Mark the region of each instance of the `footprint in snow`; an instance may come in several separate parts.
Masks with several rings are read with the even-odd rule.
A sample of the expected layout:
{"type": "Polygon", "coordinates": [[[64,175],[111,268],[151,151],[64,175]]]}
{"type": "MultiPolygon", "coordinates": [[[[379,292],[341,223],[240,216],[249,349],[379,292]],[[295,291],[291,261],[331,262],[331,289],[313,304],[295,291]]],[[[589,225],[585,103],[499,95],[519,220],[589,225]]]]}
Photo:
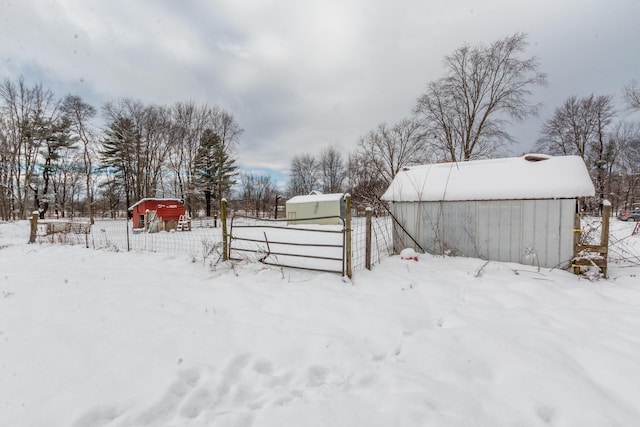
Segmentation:
{"type": "Polygon", "coordinates": [[[324,384],[328,375],[327,369],[322,366],[318,365],[312,365],[308,370],[308,378],[307,385],[311,387],[318,387],[324,384]]]}

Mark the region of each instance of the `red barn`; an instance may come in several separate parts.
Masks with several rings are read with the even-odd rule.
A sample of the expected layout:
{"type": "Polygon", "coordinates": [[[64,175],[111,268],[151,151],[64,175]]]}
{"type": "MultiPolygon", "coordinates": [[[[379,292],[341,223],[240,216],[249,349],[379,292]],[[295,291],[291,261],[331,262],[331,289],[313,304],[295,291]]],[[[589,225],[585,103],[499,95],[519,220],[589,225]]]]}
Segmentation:
{"type": "Polygon", "coordinates": [[[150,220],[155,216],[158,220],[159,227],[158,231],[176,229],[180,218],[185,216],[185,208],[183,200],[175,198],[143,198],[128,209],[132,212],[133,228],[145,228],[146,222],[150,220]]]}

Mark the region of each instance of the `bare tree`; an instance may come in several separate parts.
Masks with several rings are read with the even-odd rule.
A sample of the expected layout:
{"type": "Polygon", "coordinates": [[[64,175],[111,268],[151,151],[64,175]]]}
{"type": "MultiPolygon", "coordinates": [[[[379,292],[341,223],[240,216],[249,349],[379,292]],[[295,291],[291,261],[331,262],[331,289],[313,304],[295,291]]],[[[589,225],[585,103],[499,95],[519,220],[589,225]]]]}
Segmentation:
{"type": "Polygon", "coordinates": [[[383,202],[379,199],[387,188],[389,184],[380,174],[377,162],[358,149],[349,154],[347,164],[347,188],[352,197],[353,206],[362,212],[366,207],[382,208],[383,202]]]}
{"type": "Polygon", "coordinates": [[[241,184],[240,195],[243,205],[243,210],[249,213],[253,211],[255,216],[260,217],[266,213],[270,214],[274,205],[278,193],[276,184],[269,174],[258,175],[251,173],[241,173],[241,184]]]}
{"type": "Polygon", "coordinates": [[[0,109],[0,219],[7,221],[14,215],[15,203],[16,198],[13,192],[13,188],[12,171],[15,166],[15,162],[7,135],[7,129],[4,114],[0,109]]]}
{"type": "Polygon", "coordinates": [[[59,154],[59,158],[56,167],[56,173],[53,177],[52,183],[54,191],[54,212],[56,216],[65,217],[68,209],[72,215],[75,212],[73,204],[74,198],[79,197],[83,186],[82,180],[86,177],[83,162],[82,153],[75,147],[62,147],[59,154]]]}
{"type": "Polygon", "coordinates": [[[239,125],[231,113],[221,108],[214,108],[210,110],[208,122],[216,135],[218,140],[217,144],[216,164],[215,168],[216,172],[216,198],[219,204],[223,197],[229,194],[233,185],[237,174],[237,168],[235,165],[235,156],[240,136],[244,131],[239,125]]]}
{"type": "Polygon", "coordinates": [[[611,122],[615,114],[613,107],[613,99],[610,95],[598,96],[592,94],[581,99],[574,95],[566,99],[560,107],[555,110],[553,116],[543,124],[541,135],[535,144],[535,150],[551,154],[570,155],[579,155],[587,162],[591,162],[595,158],[600,158],[599,153],[603,152],[604,136],[606,128],[611,122]]]}
{"type": "Polygon", "coordinates": [[[46,161],[47,150],[40,152],[46,141],[52,137],[58,114],[58,101],[51,91],[38,84],[30,87],[22,76],[15,82],[7,79],[0,86],[0,108],[2,112],[5,129],[3,135],[8,165],[6,169],[8,176],[4,178],[9,188],[5,189],[10,197],[11,210],[17,213],[17,217],[26,219],[31,191],[33,195],[33,209],[41,209],[40,194],[42,183],[41,179],[48,176],[39,176],[40,171],[38,167],[42,154],[46,161]]]}
{"type": "Polygon", "coordinates": [[[610,167],[608,171],[607,181],[608,185],[606,192],[611,195],[614,209],[619,208],[627,209],[632,206],[639,200],[637,196],[640,189],[640,125],[638,122],[622,121],[616,124],[610,135],[612,149],[610,167]]]}
{"type": "Polygon", "coordinates": [[[480,45],[475,47],[463,46],[445,58],[446,76],[428,84],[427,92],[419,98],[414,111],[423,125],[427,142],[437,150],[441,158],[451,161],[460,161],[491,156],[512,139],[505,129],[510,120],[521,121],[537,113],[539,106],[528,101],[533,87],[546,84],[546,75],[538,71],[538,61],[536,57],[520,58],[527,45],[525,35],[519,33],[494,42],[488,47],[480,45]]]}
{"type": "Polygon", "coordinates": [[[638,111],[640,110],[640,83],[636,80],[632,80],[624,89],[624,98],[628,106],[631,110],[638,111]]]}
{"type": "Polygon", "coordinates": [[[119,179],[125,190],[127,208],[134,201],[146,197],[157,197],[162,190],[163,167],[168,154],[168,146],[170,139],[170,126],[169,111],[166,107],[154,106],[146,106],[141,102],[125,98],[115,102],[110,102],[104,105],[103,110],[107,123],[107,127],[100,152],[102,159],[102,166],[115,168],[115,176],[119,179]]]}
{"type": "Polygon", "coordinates": [[[593,94],[583,98],[571,96],[560,107],[556,109],[552,117],[544,123],[541,135],[536,144],[535,150],[549,154],[578,155],[583,158],[592,175],[599,195],[601,199],[605,197],[607,182],[607,170],[612,170],[613,166],[609,165],[616,157],[611,155],[616,151],[607,135],[607,131],[615,116],[615,111],[613,105],[613,97],[609,95],[597,96],[593,94]]]}
{"type": "Polygon", "coordinates": [[[423,141],[420,124],[416,120],[405,119],[391,127],[383,123],[360,139],[358,145],[358,151],[367,161],[367,165],[373,168],[375,174],[380,177],[387,186],[404,166],[426,163],[430,158],[429,147],[423,141]]]}
{"type": "Polygon", "coordinates": [[[294,156],[290,164],[290,173],[287,191],[289,197],[309,194],[311,191],[319,189],[320,177],[320,165],[317,159],[308,154],[304,154],[294,156]]]}
{"type": "Polygon", "coordinates": [[[341,192],[344,179],[346,174],[345,165],[341,154],[336,147],[332,145],[322,150],[320,154],[320,163],[322,187],[322,191],[325,193],[337,193],[341,192]]]}
{"type": "Polygon", "coordinates": [[[93,199],[94,197],[92,189],[93,163],[95,155],[95,134],[92,127],[91,120],[96,116],[96,109],[92,106],[86,103],[78,96],[67,95],[64,99],[62,105],[62,111],[66,118],[69,120],[72,132],[82,145],[82,159],[86,197],[86,210],[91,223],[94,224],[93,199]]]}
{"type": "Polygon", "coordinates": [[[168,150],[171,140],[170,127],[171,129],[170,109],[164,106],[151,105],[144,108],[141,125],[141,134],[143,145],[144,160],[143,175],[143,194],[151,196],[166,196],[163,192],[163,181],[168,150]]]}
{"type": "Polygon", "coordinates": [[[168,163],[174,180],[173,193],[185,199],[187,210],[193,214],[197,208],[200,189],[196,181],[196,159],[200,142],[207,125],[207,118],[214,114],[208,105],[197,106],[192,102],[186,103],[177,103],[172,107],[171,136],[172,142],[169,146],[168,163]]]}

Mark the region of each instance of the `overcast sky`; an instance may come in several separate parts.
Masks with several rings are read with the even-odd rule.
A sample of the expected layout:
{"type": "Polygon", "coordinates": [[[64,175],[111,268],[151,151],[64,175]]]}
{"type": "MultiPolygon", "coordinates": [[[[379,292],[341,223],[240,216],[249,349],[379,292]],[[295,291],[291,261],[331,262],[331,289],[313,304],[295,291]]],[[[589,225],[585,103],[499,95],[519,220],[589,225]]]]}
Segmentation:
{"type": "Polygon", "coordinates": [[[548,73],[549,85],[535,92],[535,101],[543,103],[540,118],[527,121],[511,130],[520,143],[511,149],[516,156],[533,147],[541,124],[569,95],[613,94],[621,105],[621,89],[632,79],[640,79],[640,1],[636,0],[449,0],[443,1],[393,0],[329,0],[315,1],[289,0],[169,1],[147,0],[0,0],[0,79],[16,79],[22,74],[30,85],[41,82],[60,96],[75,93],[99,108],[104,102],[125,96],[163,105],[192,100],[220,106],[231,112],[244,130],[237,161],[245,170],[270,170],[275,178],[284,179],[293,154],[315,154],[332,143],[345,153],[356,147],[357,139],[382,122],[393,124],[408,115],[429,82],[443,76],[443,57],[464,44],[486,44],[517,32],[527,33],[530,45],[526,55],[539,57],[542,72],[548,73]]]}

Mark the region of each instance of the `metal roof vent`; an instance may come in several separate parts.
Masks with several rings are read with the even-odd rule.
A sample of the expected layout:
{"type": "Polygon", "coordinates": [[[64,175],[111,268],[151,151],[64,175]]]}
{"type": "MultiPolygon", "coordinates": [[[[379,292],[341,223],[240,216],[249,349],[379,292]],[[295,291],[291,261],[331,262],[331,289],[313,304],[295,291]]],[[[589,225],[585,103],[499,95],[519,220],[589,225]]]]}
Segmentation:
{"type": "Polygon", "coordinates": [[[524,160],[531,162],[537,162],[547,160],[553,157],[545,154],[527,154],[523,156],[524,160]]]}

